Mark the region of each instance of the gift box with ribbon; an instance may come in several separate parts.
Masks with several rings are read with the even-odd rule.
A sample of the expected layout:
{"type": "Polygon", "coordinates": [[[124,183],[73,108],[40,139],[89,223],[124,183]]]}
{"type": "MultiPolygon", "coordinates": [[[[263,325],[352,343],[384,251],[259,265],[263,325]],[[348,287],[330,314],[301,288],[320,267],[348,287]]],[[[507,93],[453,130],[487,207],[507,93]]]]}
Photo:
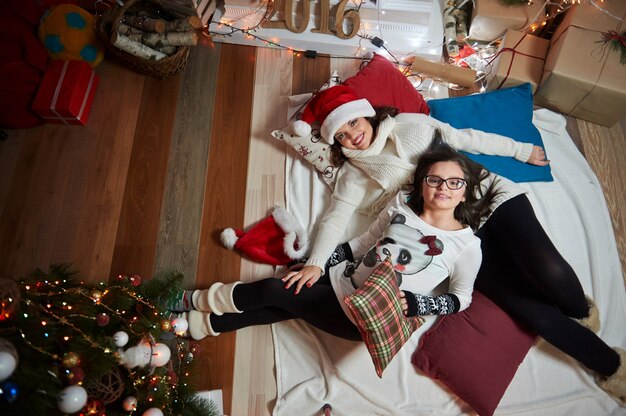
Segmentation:
{"type": "Polygon", "coordinates": [[[537,19],[543,17],[545,9],[543,1],[530,2],[517,5],[508,5],[504,4],[499,0],[482,0],[475,1],[471,18],[468,38],[472,40],[479,41],[491,42],[503,36],[508,29],[517,30],[522,30],[528,27],[537,19]]]}
{"type": "Polygon", "coordinates": [[[488,90],[492,90],[519,85],[527,82],[531,84],[533,93],[535,92],[541,80],[544,65],[550,41],[532,35],[508,29],[499,49],[492,57],[487,58],[488,66],[488,90]]]}
{"type": "Polygon", "coordinates": [[[626,3],[621,0],[607,0],[598,7],[589,3],[584,3],[571,7],[555,31],[551,40],[540,85],[534,97],[535,104],[558,111],[565,114],[609,127],[626,118],[626,65],[621,62],[621,51],[612,49],[609,44],[614,38],[626,45],[626,41],[623,37],[626,29],[626,3]]]}
{"type": "Polygon", "coordinates": [[[87,63],[82,61],[75,61],[53,60],[48,66],[39,87],[31,109],[48,123],[61,124],[73,124],[86,125],[97,86],[100,78],[87,63]]]}

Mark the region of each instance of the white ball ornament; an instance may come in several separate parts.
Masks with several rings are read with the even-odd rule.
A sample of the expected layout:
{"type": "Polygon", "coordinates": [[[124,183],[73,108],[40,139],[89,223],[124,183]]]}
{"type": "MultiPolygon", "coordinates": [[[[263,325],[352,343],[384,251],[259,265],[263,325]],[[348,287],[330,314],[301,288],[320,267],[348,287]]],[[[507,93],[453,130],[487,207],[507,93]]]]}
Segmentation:
{"type": "Polygon", "coordinates": [[[122,404],[124,410],[130,412],[135,411],[137,408],[137,399],[133,396],[129,396],[124,399],[123,406],[122,404]]]}
{"type": "Polygon", "coordinates": [[[121,347],[125,346],[128,342],[129,341],[129,337],[127,333],[123,331],[118,331],[113,335],[113,339],[115,344],[117,347],[121,347]]]}
{"type": "Polygon", "coordinates": [[[153,348],[152,353],[152,366],[160,367],[168,363],[170,359],[171,355],[171,351],[167,345],[161,343],[157,343],[153,348]]]}
{"type": "Polygon", "coordinates": [[[164,415],[162,411],[160,409],[156,408],[150,408],[143,413],[143,416],[162,416],[164,415]]]}
{"type": "Polygon", "coordinates": [[[179,318],[175,318],[172,322],[172,329],[176,334],[180,336],[184,334],[187,331],[188,327],[188,322],[185,318],[181,317],[177,317],[179,318]]]}
{"type": "Polygon", "coordinates": [[[0,382],[1,382],[9,378],[13,373],[17,366],[17,359],[15,355],[8,351],[0,351],[0,382]]]}
{"type": "Polygon", "coordinates": [[[85,405],[87,401],[87,394],[86,390],[82,387],[77,385],[73,385],[65,388],[60,393],[57,399],[57,404],[58,408],[61,412],[69,414],[77,412],[82,409],[85,405]]]}

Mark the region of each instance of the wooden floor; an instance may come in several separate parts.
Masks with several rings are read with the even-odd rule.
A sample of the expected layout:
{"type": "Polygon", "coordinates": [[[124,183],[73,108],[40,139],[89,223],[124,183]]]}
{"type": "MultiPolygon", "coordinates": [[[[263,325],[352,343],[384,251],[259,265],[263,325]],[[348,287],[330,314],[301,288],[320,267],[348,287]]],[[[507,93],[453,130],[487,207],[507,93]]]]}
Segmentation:
{"type": "MultiPolygon", "coordinates": [[[[272,273],[270,268],[250,263],[220,246],[218,234],[225,227],[244,227],[266,216],[273,205],[284,205],[284,146],[269,136],[270,131],[287,123],[285,96],[316,90],[336,68],[344,78],[357,71],[359,62],[351,59],[295,58],[283,51],[223,44],[196,46],[184,72],[164,81],[141,76],[108,60],[96,69],[102,78],[87,127],[46,125],[26,130],[7,130],[8,138],[0,143],[0,276],[18,277],[55,262],[70,262],[92,283],[120,273],[148,276],[165,269],[183,270],[187,287],[206,287],[214,281],[247,280],[272,273]]],[[[196,360],[203,370],[196,375],[202,389],[223,389],[226,415],[269,415],[276,395],[273,368],[273,347],[269,327],[255,327],[203,341],[196,360]]],[[[569,118],[568,130],[602,182],[612,218],[623,267],[626,271],[626,215],[621,208],[626,195],[626,179],[621,168],[626,165],[626,121],[610,129],[569,118]]]]}

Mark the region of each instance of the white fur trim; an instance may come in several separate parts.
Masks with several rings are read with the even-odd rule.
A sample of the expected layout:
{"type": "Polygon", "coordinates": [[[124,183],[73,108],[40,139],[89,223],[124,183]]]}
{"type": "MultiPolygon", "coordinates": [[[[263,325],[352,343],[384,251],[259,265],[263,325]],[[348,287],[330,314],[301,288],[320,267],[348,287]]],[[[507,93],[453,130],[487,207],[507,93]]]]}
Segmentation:
{"type": "Polygon", "coordinates": [[[305,136],[310,135],[312,130],[311,125],[301,120],[295,120],[291,125],[291,130],[294,135],[302,137],[305,136]]]}
{"type": "Polygon", "coordinates": [[[196,340],[200,340],[208,336],[218,336],[220,333],[215,332],[211,326],[210,321],[210,313],[208,313],[197,311],[190,311],[187,316],[187,320],[189,325],[189,333],[192,339],[196,340]]]}
{"type": "Polygon", "coordinates": [[[308,237],[307,233],[304,229],[298,222],[294,216],[284,208],[276,206],[273,211],[272,215],[276,223],[285,233],[284,242],[284,251],[291,259],[298,259],[304,256],[308,248],[308,237]],[[297,240],[298,245],[298,249],[293,248],[297,240]]]}
{"type": "Polygon", "coordinates": [[[334,109],[324,120],[320,131],[323,138],[330,144],[334,144],[334,135],[340,127],[352,119],[360,117],[371,117],[375,115],[375,111],[369,102],[365,99],[360,99],[346,103],[334,109]]]}
{"type": "Polygon", "coordinates": [[[229,249],[232,250],[238,240],[238,238],[233,228],[228,228],[224,230],[223,230],[220,236],[221,241],[224,246],[229,249]]]}

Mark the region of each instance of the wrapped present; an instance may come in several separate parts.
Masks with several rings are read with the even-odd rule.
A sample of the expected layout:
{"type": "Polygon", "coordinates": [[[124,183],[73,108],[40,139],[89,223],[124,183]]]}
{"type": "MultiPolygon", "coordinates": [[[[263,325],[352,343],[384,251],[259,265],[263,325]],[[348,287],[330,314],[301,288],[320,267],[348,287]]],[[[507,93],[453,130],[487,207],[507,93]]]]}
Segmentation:
{"type": "Polygon", "coordinates": [[[470,25],[468,38],[472,40],[490,42],[502,37],[508,29],[517,30],[522,30],[528,27],[539,18],[543,17],[545,8],[543,1],[537,1],[530,4],[525,3],[521,5],[506,5],[501,3],[500,0],[476,0],[470,21],[470,25]]]}
{"type": "Polygon", "coordinates": [[[535,104],[558,111],[565,114],[606,126],[611,126],[626,117],[626,66],[620,62],[620,51],[612,50],[605,42],[605,37],[610,33],[623,33],[626,28],[624,21],[626,14],[626,3],[619,0],[602,2],[603,11],[590,4],[582,4],[571,7],[554,33],[544,67],[541,83],[534,97],[535,104]]]}
{"type": "Polygon", "coordinates": [[[488,59],[491,69],[488,73],[488,90],[492,90],[519,85],[528,82],[532,85],[532,91],[535,92],[541,80],[544,65],[549,45],[549,41],[532,35],[508,29],[499,49],[494,56],[488,59]]]}
{"type": "Polygon", "coordinates": [[[86,125],[99,80],[98,76],[90,66],[85,61],[67,61],[55,60],[50,63],[47,68],[39,87],[31,109],[48,123],[63,124],[75,124],[86,125]]]}

